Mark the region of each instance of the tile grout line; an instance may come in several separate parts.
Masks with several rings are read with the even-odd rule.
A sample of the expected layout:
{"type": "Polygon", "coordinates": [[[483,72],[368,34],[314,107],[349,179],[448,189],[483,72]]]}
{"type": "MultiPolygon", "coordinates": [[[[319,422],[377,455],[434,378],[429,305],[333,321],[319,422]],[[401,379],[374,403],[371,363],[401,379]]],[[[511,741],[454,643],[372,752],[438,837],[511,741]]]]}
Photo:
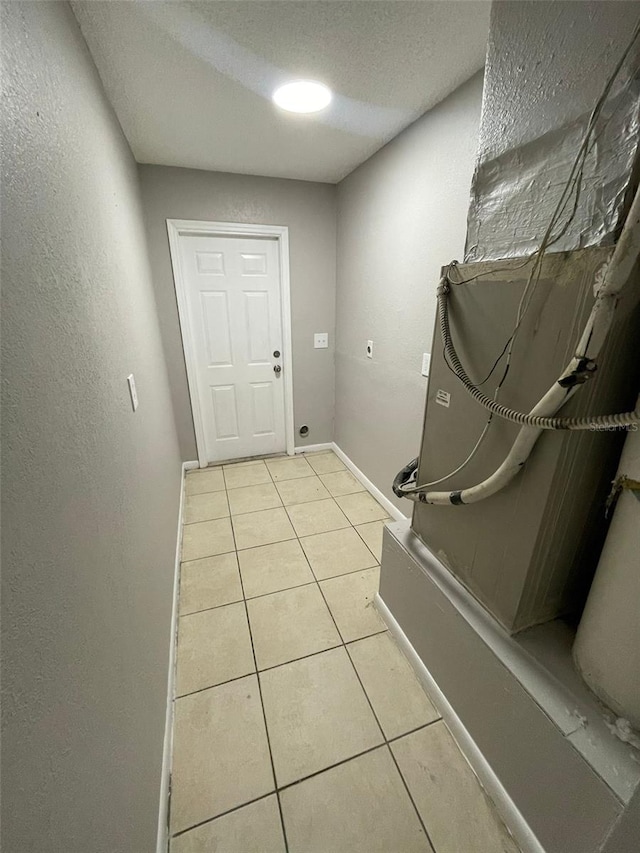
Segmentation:
{"type": "MultiPolygon", "coordinates": [[[[335,649],[344,647],[345,651],[357,678],[383,739],[382,743],[378,744],[370,749],[344,759],[307,776],[295,781],[282,786],[278,785],[266,714],[265,710],[260,677],[260,671],[258,668],[247,603],[249,599],[245,597],[244,585],[238,557],[238,552],[232,513],[224,517],[229,519],[235,550],[227,553],[235,553],[238,566],[238,571],[243,598],[242,602],[244,605],[247,624],[249,632],[260,699],[270,760],[279,812],[285,847],[285,853],[289,853],[288,843],[281,800],[280,797],[280,792],[320,774],[328,771],[335,767],[339,766],[375,750],[386,746],[390,754],[403,783],[412,804],[416,812],[418,819],[428,841],[434,850],[431,840],[422,819],[419,814],[412,796],[390,748],[390,743],[396,740],[409,735],[437,721],[435,720],[400,735],[395,738],[387,739],[362,682],[347,647],[349,643],[353,643],[387,632],[386,627],[380,631],[347,641],[345,640],[325,597],[320,582],[313,569],[302,544],[301,539],[296,530],[287,507],[283,503],[282,507],[274,507],[274,509],[283,508],[295,535],[291,540],[282,540],[285,541],[297,541],[314,579],[307,584],[302,584],[295,587],[289,587],[269,593],[265,593],[253,598],[259,598],[264,597],[304,586],[310,586],[314,583],[317,585],[321,596],[342,642],[335,646],[315,652],[305,656],[270,667],[265,668],[262,672],[269,671],[291,663],[321,654],[335,649]]],[[[362,571],[366,571],[376,568],[380,569],[380,564],[376,555],[357,529],[356,525],[348,518],[338,503],[334,495],[330,495],[331,498],[345,517],[348,523],[347,527],[337,529],[354,529],[365,546],[371,554],[375,561],[375,565],[366,569],[359,569],[351,572],[347,572],[332,577],[342,577],[362,571]]],[[[275,792],[268,792],[267,794],[241,804],[221,814],[205,820],[199,823],[187,828],[172,836],[175,837],[197,827],[210,822],[218,818],[265,798],[275,792]]],[[[195,693],[214,688],[248,676],[245,675],[208,687],[202,688],[202,690],[194,691],[195,693]]],[[[200,611],[194,611],[189,614],[184,614],[185,616],[200,612],[204,612],[224,606],[240,603],[238,600],[237,602],[228,602],[227,605],[219,605],[213,608],[206,608],[200,611]]],[[[277,485],[277,481],[273,477],[269,468],[265,466],[278,495],[280,495],[277,485]]],[[[223,480],[225,484],[225,494],[229,504],[229,492],[223,470],[223,480]]],[[[180,697],[174,696],[174,703],[178,699],[192,694],[184,694],[180,697]]],[[[312,469],[316,477],[320,480],[320,475],[313,469],[312,469]]],[[[374,519],[373,521],[379,520],[383,523],[387,519],[374,519]]],[[[315,501],[304,501],[303,504],[313,503],[315,501]]],[[[365,487],[364,492],[370,494],[365,487]]],[[[252,548],[262,547],[264,546],[252,546],[252,548]]],[[[325,578],[322,580],[330,580],[333,578],[325,578]]],[[[239,513],[238,515],[249,514],[247,513],[239,513]]],[[[326,498],[321,498],[317,500],[326,500],[326,498]]],[[[349,469],[341,468],[340,471],[349,469]]],[[[293,480],[302,478],[290,478],[293,480]]],[[[322,535],[320,534],[308,534],[311,535],[322,535]]],[[[332,531],[321,531],[324,533],[332,531]]],[[[241,550],[252,550],[250,548],[241,550]]],[[[360,492],[354,492],[353,494],[357,494],[360,492]]],[[[277,544],[275,543],[265,543],[268,544],[277,544]]],[[[370,522],[361,522],[363,524],[370,522]]]]}
{"type": "MultiPolygon", "coordinates": [[[[350,663],[363,693],[378,727],[383,740],[383,744],[379,744],[371,749],[369,751],[386,746],[387,749],[395,766],[415,813],[419,823],[432,850],[436,853],[436,851],[426,827],[426,826],[418,810],[413,797],[410,791],[407,783],[394,756],[390,746],[391,741],[387,738],[382,726],[374,709],[370,699],[347,647],[347,643],[336,621],[333,613],[327,601],[321,586],[309,561],[303,547],[292,520],[288,512],[287,514],[296,534],[297,540],[300,545],[311,570],[316,580],[320,593],[337,631],[342,640],[341,646],[337,646],[333,648],[344,648],[350,663]]],[[[325,768],[312,775],[317,775],[332,768],[328,767],[329,768],[325,768]]],[[[357,755],[346,759],[340,763],[344,763],[358,757],[357,755]]],[[[355,530],[355,525],[352,524],[348,518],[347,519],[351,527],[355,530]]],[[[378,633],[385,633],[386,629],[385,630],[378,633]]],[[[414,732],[409,732],[405,734],[407,735],[414,732]]],[[[357,638],[361,640],[366,638],[357,638]]],[[[419,729],[415,729],[412,731],[416,731],[419,729]]],[[[404,737],[405,735],[401,735],[400,737],[404,737]]],[[[283,788],[290,786],[283,786],[283,788]]],[[[300,782],[305,780],[301,779],[300,782]]],[[[285,512],[287,509],[285,506],[285,512]]],[[[296,784],[295,782],[290,784],[296,784]]]]}
{"type": "Polygon", "coordinates": [[[276,794],[275,789],[265,794],[242,803],[220,813],[189,826],[171,835],[171,839],[177,838],[193,830],[233,813],[238,811],[243,808],[254,804],[276,794]]]}
{"type": "MultiPolygon", "coordinates": [[[[387,627],[380,630],[345,642],[340,635],[340,642],[314,652],[294,658],[266,667],[248,672],[223,681],[212,684],[206,686],[175,697],[176,699],[180,699],[220,687],[245,678],[258,672],[263,673],[272,671],[292,663],[298,662],[334,650],[343,646],[351,645],[371,638],[387,632],[387,627]]],[[[242,604],[240,601],[235,604],[242,604]]]]}
{"type": "MultiPolygon", "coordinates": [[[[343,638],[343,647],[363,693],[382,736],[385,745],[389,753],[396,768],[421,827],[429,844],[434,852],[436,853],[434,846],[425,824],[418,810],[407,783],[401,771],[389,744],[389,741],[374,709],[371,701],[358,672],[354,662],[350,654],[346,643],[343,638]]],[[[342,633],[339,628],[327,601],[321,586],[318,581],[318,586],[326,606],[334,622],[336,628],[341,637],[343,637],[342,633]]]]}
{"type": "MultiPolygon", "coordinates": [[[[258,668],[257,660],[247,602],[244,591],[244,585],[238,561],[238,569],[243,597],[244,608],[251,645],[260,702],[272,773],[273,780],[280,819],[280,823],[283,835],[285,853],[289,853],[289,848],[283,812],[278,786],[272,747],[266,713],[264,705],[260,675],[258,668]]],[[[232,532],[236,547],[235,531],[232,524],[232,532]]],[[[237,546],[236,548],[236,559],[237,557],[237,546]]]]}
{"type": "MultiPolygon", "coordinates": [[[[377,563],[374,565],[351,570],[340,574],[318,579],[312,567],[309,568],[313,574],[313,580],[305,582],[259,594],[250,596],[246,601],[251,601],[295,589],[298,589],[304,586],[310,585],[316,582],[321,582],[333,580],[335,578],[344,577],[348,575],[366,571],[373,569],[379,568],[381,564],[377,563]]],[[[210,610],[216,609],[227,606],[231,604],[240,603],[243,599],[239,598],[232,601],[225,602],[221,604],[206,607],[180,614],[180,617],[192,615],[210,610]]],[[[297,541],[294,539],[290,540],[283,540],[283,542],[297,541]]],[[[211,557],[220,556],[225,556],[226,554],[220,555],[211,555],[211,557]]],[[[245,551],[253,550],[255,549],[242,549],[245,551]]],[[[256,546],[257,548],[262,547],[269,547],[267,546],[256,546]]],[[[227,554],[232,553],[239,553],[237,552],[226,552],[227,554]]],[[[282,544],[280,542],[268,544],[282,544]]],[[[210,559],[210,557],[205,557],[204,559],[210,559]]],[[[330,533],[335,531],[326,531],[330,533]]],[[[304,545],[302,548],[304,554],[304,545]]],[[[306,553],[303,555],[306,557],[306,553]]]]}
{"type": "Polygon", "coordinates": [[[397,741],[440,722],[442,718],[438,718],[415,728],[407,732],[389,739],[388,743],[382,742],[307,775],[278,787],[260,796],[256,797],[180,830],[170,837],[176,838],[188,832],[255,803],[299,785],[322,774],[383,748],[397,741]]]}
{"type": "Polygon", "coordinates": [[[388,741],[384,740],[382,742],[349,756],[323,768],[279,787],[279,791],[285,791],[293,787],[301,784],[324,773],[346,764],[363,756],[380,749],[391,746],[390,744],[433,725],[441,721],[441,717],[437,719],[424,724],[409,731],[393,738],[388,741]]]}
{"type": "MultiPolygon", "coordinates": [[[[334,648],[344,648],[345,652],[368,704],[383,739],[383,744],[378,744],[369,751],[386,746],[402,782],[408,797],[414,809],[415,814],[429,844],[434,852],[436,852],[428,832],[409,789],[405,779],[401,772],[397,762],[390,747],[389,742],[377,716],[367,692],[358,673],[352,658],[348,651],[347,644],[324,594],[323,590],[303,547],[290,515],[285,506],[285,511],[294,530],[297,540],[311,570],[313,575],[316,579],[316,583],[325,605],[330,615],[338,634],[342,640],[342,645],[334,648]]],[[[339,763],[345,763],[359,756],[352,756],[339,763]]],[[[314,775],[330,770],[332,768],[324,768],[314,775]]],[[[351,528],[355,529],[355,525],[347,518],[351,528]]],[[[365,541],[360,537],[368,549],[371,550],[365,541]]],[[[377,562],[377,557],[371,552],[374,557],[377,562]]],[[[335,501],[341,511],[343,510],[335,501]]],[[[266,714],[265,716],[265,726],[266,724],[266,714]]],[[[277,788],[279,796],[279,788],[277,788]]],[[[379,633],[384,633],[384,630],[379,633]]],[[[355,532],[359,535],[358,531],[355,532]]],[[[290,784],[296,784],[295,782],[290,784]]],[[[277,801],[280,803],[280,799],[277,801]]],[[[345,516],[347,515],[343,512],[345,516]]],[[[277,777],[276,784],[277,786],[277,777]]]]}
{"type": "MultiPolygon", "coordinates": [[[[425,823],[420,814],[412,794],[397,761],[390,744],[395,739],[388,739],[380,722],[367,692],[347,647],[346,651],[356,676],[364,693],[373,715],[383,735],[385,745],[399,775],[420,824],[427,840],[433,851],[436,853],[436,849],[433,843],[425,823]]],[[[409,732],[401,737],[408,736],[414,732],[409,732]]],[[[431,724],[438,721],[434,720],[431,724]]],[[[417,731],[417,728],[412,731],[417,731]]]]}
{"type": "MultiPolygon", "coordinates": [[[[228,519],[233,528],[233,516],[252,514],[258,512],[266,512],[272,510],[283,509],[287,512],[288,506],[300,506],[318,502],[321,500],[333,500],[345,517],[348,523],[347,527],[335,529],[337,530],[353,528],[356,532],[363,543],[372,555],[378,566],[380,563],[377,556],[357,528],[364,525],[379,522],[383,524],[387,521],[392,519],[387,515],[379,519],[373,519],[356,524],[351,522],[337,502],[336,496],[330,495],[329,498],[321,498],[310,501],[304,501],[287,505],[282,504],[277,506],[271,507],[239,513],[230,513],[227,515],[216,518],[192,522],[184,522],[183,526],[188,525],[206,523],[209,521],[228,519]]],[[[327,532],[335,532],[331,530],[313,534],[306,534],[300,537],[294,529],[294,538],[279,541],[287,541],[321,535],[327,532]]],[[[183,562],[192,562],[198,559],[204,559],[215,556],[219,556],[219,554],[211,554],[183,562]]],[[[263,547],[262,545],[258,545],[240,549],[236,548],[236,552],[240,551],[251,550],[258,547],[263,547]]],[[[367,494],[375,500],[374,496],[365,489],[363,492],[350,493],[353,494],[367,494]]],[[[290,523],[294,526],[288,512],[287,513],[290,523]]],[[[272,484],[277,487],[277,482],[272,479],[272,484]]],[[[292,478],[289,482],[302,478],[292,478]]],[[[339,495],[338,497],[351,496],[349,495],[339,495]]],[[[241,487],[242,488],[252,488],[251,486],[241,487]]],[[[214,494],[213,493],[197,493],[200,494],[214,494]]],[[[257,485],[266,485],[264,484],[254,484],[257,485]]],[[[277,544],[275,543],[265,543],[268,544],[277,544]]],[[[233,553],[231,552],[222,552],[225,553],[233,553]]]]}

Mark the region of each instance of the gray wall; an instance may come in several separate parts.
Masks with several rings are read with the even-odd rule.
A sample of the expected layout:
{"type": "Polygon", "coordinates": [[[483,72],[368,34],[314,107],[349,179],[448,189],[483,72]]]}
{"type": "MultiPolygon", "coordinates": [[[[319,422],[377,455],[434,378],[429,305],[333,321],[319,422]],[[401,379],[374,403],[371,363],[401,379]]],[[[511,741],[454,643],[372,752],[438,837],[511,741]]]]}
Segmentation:
{"type": "Polygon", "coordinates": [[[336,443],[372,481],[409,516],[410,505],[394,498],[390,486],[397,471],[418,454],[427,380],[421,376],[422,352],[430,352],[436,305],[435,295],[441,266],[456,257],[462,260],[469,192],[475,159],[482,94],[482,74],[478,74],[402,133],[338,185],[337,341],[336,364],[336,443]],[[366,358],[366,340],[374,340],[373,359],[366,358]]]}
{"type": "Polygon", "coordinates": [[[336,237],[335,190],[333,185],[201,171],[159,166],[141,165],[139,169],[150,256],[159,315],[183,460],[197,458],[190,403],[165,221],[169,218],[281,225],[289,226],[293,355],[294,412],[297,446],[327,442],[333,439],[334,393],[334,362],[336,237]],[[313,349],[313,332],[329,332],[329,349],[313,349]],[[300,438],[297,431],[303,423],[311,428],[307,439],[300,438]]]}
{"type": "Polygon", "coordinates": [[[155,849],[166,698],[172,587],[180,477],[180,459],[146,253],[136,167],[68,5],[56,3],[3,3],[3,223],[2,246],[3,324],[3,575],[2,579],[3,709],[3,849],[8,853],[99,853],[103,851],[139,853],[155,849]],[[126,376],[134,371],[141,405],[134,415],[129,400],[126,376]]]}

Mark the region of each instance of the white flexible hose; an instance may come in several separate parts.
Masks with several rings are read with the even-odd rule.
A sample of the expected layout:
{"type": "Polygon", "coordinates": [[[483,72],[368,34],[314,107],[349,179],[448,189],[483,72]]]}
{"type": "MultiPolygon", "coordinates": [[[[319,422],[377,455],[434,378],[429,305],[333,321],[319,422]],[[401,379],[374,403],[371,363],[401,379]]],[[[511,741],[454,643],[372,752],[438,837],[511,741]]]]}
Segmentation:
{"type": "MultiPolygon", "coordinates": [[[[534,420],[539,418],[541,424],[551,418],[574,394],[587,376],[595,370],[594,360],[602,347],[612,323],[620,292],[627,281],[640,253],[640,187],[636,194],[619,241],[603,278],[595,293],[596,299],[573,358],[559,378],[530,412],[529,417],[534,420]]],[[[405,496],[413,500],[436,505],[458,505],[478,502],[500,491],[514,478],[524,465],[544,428],[550,428],[546,426],[523,426],[505,460],[492,475],[477,485],[462,490],[443,492],[431,491],[410,493],[405,496]]],[[[640,412],[635,412],[594,419],[566,419],[601,425],[640,422],[640,412]]],[[[570,429],[575,427],[562,425],[570,429]]]]}

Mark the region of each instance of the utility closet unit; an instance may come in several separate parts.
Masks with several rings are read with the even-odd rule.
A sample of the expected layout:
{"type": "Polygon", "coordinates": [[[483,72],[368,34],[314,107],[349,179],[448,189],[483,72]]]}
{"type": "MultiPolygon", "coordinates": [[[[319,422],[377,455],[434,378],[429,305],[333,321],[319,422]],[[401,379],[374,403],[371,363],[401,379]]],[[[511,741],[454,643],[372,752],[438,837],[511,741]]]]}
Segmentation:
{"type": "MultiPolygon", "coordinates": [[[[640,807],[640,754],[633,726],[640,726],[640,554],[619,537],[638,537],[640,504],[624,486],[632,481],[639,454],[634,422],[640,378],[637,343],[640,338],[639,200],[635,202],[639,161],[640,57],[637,40],[629,44],[639,14],[635,4],[602,5],[592,17],[576,14],[576,4],[493,3],[477,166],[473,182],[464,262],[443,268],[446,310],[436,322],[421,444],[413,485],[412,524],[394,523],[385,530],[379,606],[414,660],[486,788],[496,799],[523,849],[562,853],[626,852],[617,833],[640,807]],[[587,428],[541,429],[504,487],[477,498],[508,457],[528,421],[508,420],[476,402],[481,395],[500,406],[524,414],[560,386],[571,397],[556,418],[588,421],[587,428]],[[584,358],[568,378],[562,373],[585,341],[588,353],[599,324],[591,311],[622,260],[624,281],[609,302],[611,323],[595,358],[584,358]],[[618,474],[620,521],[609,528],[616,501],[608,501],[625,440],[627,444],[618,474]],[[604,602],[633,600],[636,596],[619,625],[604,602]],[[460,380],[460,364],[478,393],[473,396],[460,380]],[[619,420],[594,417],[627,412],[619,420]],[[599,568],[600,553],[613,565],[599,568]],[[588,599],[584,624],[577,629],[588,599]]],[[[539,407],[534,415],[556,415],[539,407]]]]}

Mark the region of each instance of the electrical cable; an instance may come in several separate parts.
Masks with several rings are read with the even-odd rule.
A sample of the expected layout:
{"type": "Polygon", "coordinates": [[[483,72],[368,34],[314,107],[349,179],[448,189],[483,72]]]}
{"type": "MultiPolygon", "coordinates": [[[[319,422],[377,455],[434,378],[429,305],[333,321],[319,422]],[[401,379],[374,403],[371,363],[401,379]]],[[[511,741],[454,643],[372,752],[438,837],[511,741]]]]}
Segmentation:
{"type": "MultiPolygon", "coordinates": [[[[412,487],[407,483],[399,490],[400,484],[394,482],[394,490],[398,495],[413,493],[445,481],[463,469],[475,455],[487,433],[494,413],[516,422],[547,429],[582,429],[600,426],[610,426],[612,420],[618,425],[636,423],[640,416],[638,412],[584,419],[542,418],[531,414],[519,413],[497,404],[497,396],[509,372],[513,347],[518,330],[530,305],[540,277],[542,259],[546,250],[565,234],[574,218],[578,208],[587,157],[609,121],[609,117],[594,139],[590,139],[605,102],[616,78],[640,33],[639,22],[627,47],[616,65],[592,111],[585,133],[568,178],[538,249],[513,269],[521,269],[535,259],[533,268],[528,279],[518,307],[515,327],[485,379],[476,386],[471,381],[462,368],[451,340],[446,303],[446,295],[451,285],[459,286],[486,276],[499,270],[488,270],[462,281],[453,281],[450,275],[451,270],[457,268],[457,261],[453,261],[447,268],[438,291],[439,313],[444,344],[443,353],[445,364],[463,383],[469,392],[492,413],[474,447],[463,463],[447,475],[435,481],[412,487]],[[502,377],[495,390],[493,402],[479,390],[479,386],[485,384],[491,376],[506,352],[507,362],[502,377]],[[575,188],[575,195],[571,213],[559,233],[552,237],[553,228],[564,211],[575,188]],[[454,366],[449,363],[449,359],[453,360],[454,366]]],[[[414,470],[417,479],[417,460],[414,470]]]]}

